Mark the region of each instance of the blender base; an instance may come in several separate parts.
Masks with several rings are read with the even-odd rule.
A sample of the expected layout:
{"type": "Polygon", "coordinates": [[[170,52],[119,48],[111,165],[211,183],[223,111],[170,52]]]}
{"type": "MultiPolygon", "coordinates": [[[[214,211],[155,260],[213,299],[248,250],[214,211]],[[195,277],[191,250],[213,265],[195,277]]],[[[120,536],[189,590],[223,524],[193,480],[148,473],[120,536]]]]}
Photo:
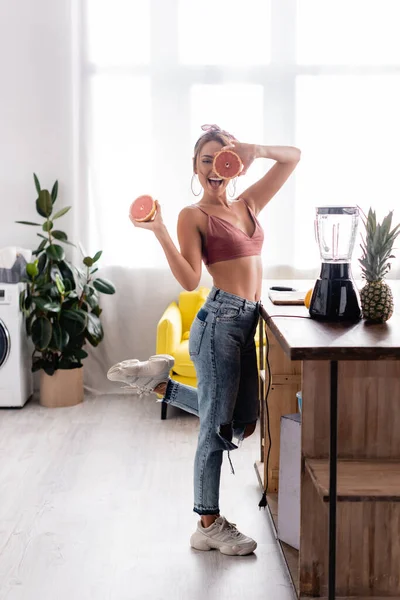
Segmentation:
{"type": "Polygon", "coordinates": [[[358,299],[358,295],[351,277],[350,265],[347,263],[340,264],[322,263],[320,278],[316,281],[310,305],[309,311],[311,318],[318,320],[330,322],[345,321],[351,321],[355,322],[361,319],[361,312],[358,299]]]}

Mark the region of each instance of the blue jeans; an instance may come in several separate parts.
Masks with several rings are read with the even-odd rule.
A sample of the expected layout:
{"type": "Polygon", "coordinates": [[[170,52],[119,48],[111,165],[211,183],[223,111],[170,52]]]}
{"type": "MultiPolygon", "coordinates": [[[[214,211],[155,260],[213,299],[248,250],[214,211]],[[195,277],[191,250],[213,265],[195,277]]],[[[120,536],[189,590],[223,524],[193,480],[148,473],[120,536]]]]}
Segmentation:
{"type": "Polygon", "coordinates": [[[247,300],[213,287],[206,301],[194,319],[190,332],[189,345],[190,356],[195,365],[198,387],[194,388],[171,380],[168,383],[164,401],[198,416],[200,420],[200,427],[194,469],[194,511],[200,515],[219,514],[219,493],[221,468],[224,450],[230,451],[239,447],[232,440],[237,439],[239,443],[243,438],[246,425],[256,423],[259,413],[258,390],[258,375],[256,353],[254,338],[259,316],[260,303],[247,300]]]}

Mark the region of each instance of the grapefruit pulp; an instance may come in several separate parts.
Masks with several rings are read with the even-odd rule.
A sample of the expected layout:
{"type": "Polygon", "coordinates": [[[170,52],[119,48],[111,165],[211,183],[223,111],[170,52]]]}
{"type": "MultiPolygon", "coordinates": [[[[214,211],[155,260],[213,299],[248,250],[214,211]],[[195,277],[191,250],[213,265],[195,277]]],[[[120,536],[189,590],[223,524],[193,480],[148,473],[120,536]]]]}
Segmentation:
{"type": "Polygon", "coordinates": [[[149,195],[142,195],[135,199],[132,203],[130,207],[130,214],[133,219],[139,222],[143,222],[150,221],[153,217],[155,213],[156,209],[156,205],[154,199],[149,195]]]}
{"type": "Polygon", "coordinates": [[[241,171],[243,166],[241,161],[238,155],[234,152],[230,150],[222,150],[215,155],[213,163],[213,168],[216,174],[223,179],[230,179],[236,177],[241,171]]]}

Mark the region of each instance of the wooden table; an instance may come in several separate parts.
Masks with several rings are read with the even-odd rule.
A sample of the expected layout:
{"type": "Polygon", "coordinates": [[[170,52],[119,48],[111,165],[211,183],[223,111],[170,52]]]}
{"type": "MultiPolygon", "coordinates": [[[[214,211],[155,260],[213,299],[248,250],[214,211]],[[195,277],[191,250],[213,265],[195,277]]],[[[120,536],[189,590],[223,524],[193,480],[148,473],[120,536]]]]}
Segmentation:
{"type": "MultiPolygon", "coordinates": [[[[301,445],[301,530],[298,560],[293,561],[297,554],[284,547],[298,597],[359,598],[380,599],[389,597],[400,599],[400,316],[398,312],[384,325],[367,325],[363,320],[355,324],[323,323],[311,319],[305,306],[275,306],[268,300],[268,290],[272,282],[264,281],[261,316],[269,342],[270,358],[262,356],[270,387],[275,393],[273,410],[275,426],[279,415],[296,410],[295,390],[301,388],[303,397],[301,445]]],[[[279,482],[267,469],[268,435],[266,404],[261,402],[261,463],[257,469],[263,486],[269,474],[269,514],[274,515],[273,496],[279,482]]],[[[272,444],[279,463],[279,434],[276,430],[271,432],[272,444]]],[[[390,281],[395,297],[400,298],[400,281],[390,281]]],[[[260,327],[260,348],[264,348],[263,327],[260,327]]],[[[301,289],[308,289],[310,282],[301,282],[301,289]]]]}

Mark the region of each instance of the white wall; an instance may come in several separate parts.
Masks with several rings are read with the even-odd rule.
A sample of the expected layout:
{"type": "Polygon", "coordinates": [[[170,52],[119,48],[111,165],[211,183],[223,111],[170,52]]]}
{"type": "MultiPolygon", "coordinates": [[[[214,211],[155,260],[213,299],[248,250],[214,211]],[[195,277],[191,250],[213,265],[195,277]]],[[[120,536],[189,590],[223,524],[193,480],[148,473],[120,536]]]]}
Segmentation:
{"type": "MultiPolygon", "coordinates": [[[[43,187],[50,187],[55,179],[59,179],[60,187],[59,205],[73,203],[73,160],[72,69],[70,0],[0,0],[0,64],[1,82],[0,105],[0,180],[1,186],[0,247],[9,246],[35,247],[38,240],[35,228],[14,224],[15,220],[36,220],[35,202],[36,196],[32,175],[34,171],[38,174],[43,187]]],[[[66,215],[62,221],[66,231],[70,230],[73,216],[66,215]]]]}

